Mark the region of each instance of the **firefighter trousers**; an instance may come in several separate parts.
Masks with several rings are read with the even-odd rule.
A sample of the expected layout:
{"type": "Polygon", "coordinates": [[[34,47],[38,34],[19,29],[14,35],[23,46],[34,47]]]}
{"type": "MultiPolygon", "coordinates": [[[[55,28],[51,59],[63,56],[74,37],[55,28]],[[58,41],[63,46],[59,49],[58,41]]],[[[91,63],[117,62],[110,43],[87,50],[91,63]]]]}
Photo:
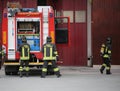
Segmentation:
{"type": "Polygon", "coordinates": [[[111,74],[110,69],[111,69],[111,65],[110,60],[109,58],[103,58],[103,63],[100,69],[100,71],[102,74],[104,70],[106,67],[106,74],[111,74]]]}
{"type": "Polygon", "coordinates": [[[2,54],[0,52],[0,68],[1,70],[2,62],[2,54]]]}
{"type": "Polygon", "coordinates": [[[56,61],[55,60],[47,61],[49,60],[44,60],[44,64],[43,65],[41,77],[45,77],[48,69],[48,63],[51,62],[52,64],[53,71],[54,71],[57,77],[60,77],[61,76],[60,71],[57,65],[56,66],[56,61]]]}
{"type": "Polygon", "coordinates": [[[22,73],[24,70],[25,67],[26,75],[27,76],[28,76],[29,68],[29,60],[20,60],[20,67],[19,68],[20,76],[22,76],[22,73]]]}

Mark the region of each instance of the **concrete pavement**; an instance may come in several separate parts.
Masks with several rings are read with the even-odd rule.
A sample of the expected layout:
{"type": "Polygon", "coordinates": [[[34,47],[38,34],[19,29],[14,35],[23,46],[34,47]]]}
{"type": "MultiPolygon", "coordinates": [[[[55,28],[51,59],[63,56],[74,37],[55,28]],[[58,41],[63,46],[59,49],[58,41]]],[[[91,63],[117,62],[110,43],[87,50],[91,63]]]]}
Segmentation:
{"type": "Polygon", "coordinates": [[[50,75],[45,77],[47,78],[40,78],[40,76],[38,75],[32,75],[28,77],[25,77],[21,78],[18,76],[5,76],[3,68],[0,72],[0,91],[120,91],[120,66],[112,66],[112,71],[111,69],[112,75],[100,74],[99,71],[100,66],[98,64],[96,67],[96,65],[92,67],[69,67],[71,66],[66,67],[60,66],[62,77],[57,79],[55,75],[50,75]]]}

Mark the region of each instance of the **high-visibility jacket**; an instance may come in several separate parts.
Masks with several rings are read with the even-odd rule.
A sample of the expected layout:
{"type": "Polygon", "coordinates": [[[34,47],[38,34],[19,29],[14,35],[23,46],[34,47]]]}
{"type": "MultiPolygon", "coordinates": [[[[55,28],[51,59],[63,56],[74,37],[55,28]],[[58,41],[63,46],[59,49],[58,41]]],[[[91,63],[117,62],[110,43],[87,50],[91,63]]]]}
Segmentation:
{"type": "Polygon", "coordinates": [[[43,56],[43,60],[56,60],[56,56],[58,56],[58,54],[55,44],[49,43],[47,43],[43,45],[42,50],[43,56]]]}
{"type": "Polygon", "coordinates": [[[0,62],[2,58],[2,50],[0,50],[0,62]]]}
{"type": "Polygon", "coordinates": [[[29,60],[30,58],[30,48],[29,44],[25,43],[21,45],[19,49],[20,53],[20,60],[29,60]]]}
{"type": "Polygon", "coordinates": [[[2,50],[0,50],[0,57],[1,59],[4,55],[4,51],[2,50]]]}
{"type": "Polygon", "coordinates": [[[108,46],[104,44],[103,43],[100,51],[104,59],[105,58],[110,58],[111,56],[111,50],[110,46],[108,46]]]}

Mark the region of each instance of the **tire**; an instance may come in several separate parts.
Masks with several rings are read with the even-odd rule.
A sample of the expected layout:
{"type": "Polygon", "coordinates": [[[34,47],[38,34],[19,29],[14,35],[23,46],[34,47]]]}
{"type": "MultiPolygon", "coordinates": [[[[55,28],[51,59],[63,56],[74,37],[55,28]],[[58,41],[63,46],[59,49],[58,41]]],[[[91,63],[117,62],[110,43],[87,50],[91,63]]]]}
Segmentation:
{"type": "Polygon", "coordinates": [[[5,75],[10,75],[10,72],[5,71],[5,75]]]}
{"type": "Polygon", "coordinates": [[[18,71],[19,67],[17,66],[5,66],[5,75],[17,75],[18,73],[18,71]]]}

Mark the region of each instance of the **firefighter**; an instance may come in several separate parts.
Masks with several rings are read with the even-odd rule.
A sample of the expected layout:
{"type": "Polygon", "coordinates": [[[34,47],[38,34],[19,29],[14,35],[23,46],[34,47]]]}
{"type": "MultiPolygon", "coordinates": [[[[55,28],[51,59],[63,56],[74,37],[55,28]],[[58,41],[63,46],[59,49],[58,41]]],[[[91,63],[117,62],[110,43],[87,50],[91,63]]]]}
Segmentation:
{"type": "Polygon", "coordinates": [[[2,45],[0,48],[0,68],[1,70],[2,62],[2,45]]]}
{"type": "Polygon", "coordinates": [[[46,40],[48,42],[44,44],[42,48],[43,58],[44,63],[43,66],[42,71],[41,78],[45,78],[47,72],[48,62],[51,62],[52,64],[53,70],[58,78],[59,77],[61,76],[60,71],[56,64],[56,60],[58,60],[58,55],[57,50],[55,44],[51,43],[52,42],[52,38],[48,36],[46,40]]]}
{"type": "Polygon", "coordinates": [[[102,44],[100,52],[103,62],[103,63],[100,69],[101,74],[103,74],[104,69],[106,68],[106,74],[111,74],[111,70],[110,72],[111,66],[111,47],[112,41],[110,37],[109,37],[106,39],[106,43],[104,44],[102,44]]]}
{"type": "Polygon", "coordinates": [[[26,38],[23,34],[22,40],[22,44],[19,48],[20,54],[20,68],[19,66],[20,77],[24,76],[23,75],[23,71],[25,70],[27,78],[29,74],[29,66],[30,52],[30,46],[27,42],[26,38]],[[24,70],[24,68],[25,68],[25,69],[24,70]]]}
{"type": "Polygon", "coordinates": [[[0,47],[0,69],[1,69],[4,58],[5,54],[4,53],[4,49],[1,45],[0,47]]]}

